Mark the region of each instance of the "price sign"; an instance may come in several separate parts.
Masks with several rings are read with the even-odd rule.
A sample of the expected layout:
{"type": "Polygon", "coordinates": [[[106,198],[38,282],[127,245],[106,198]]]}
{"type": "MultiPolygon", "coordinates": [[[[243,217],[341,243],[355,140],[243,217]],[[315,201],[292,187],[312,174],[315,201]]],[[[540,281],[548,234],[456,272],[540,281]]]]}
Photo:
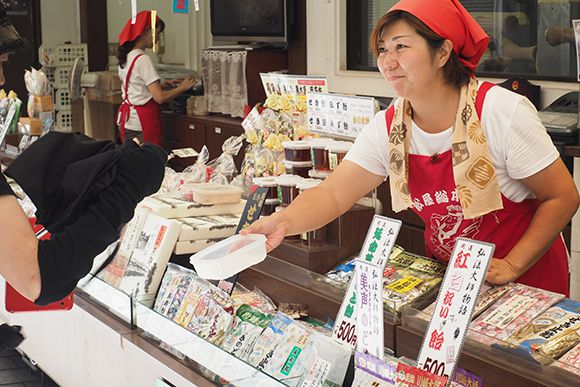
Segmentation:
{"type": "Polygon", "coordinates": [[[434,387],[445,387],[447,383],[446,378],[436,375],[424,370],[399,362],[397,366],[397,375],[396,386],[405,387],[427,386],[434,387]]]}
{"type": "Polygon", "coordinates": [[[247,116],[242,122],[242,127],[246,130],[254,130],[257,132],[264,128],[264,123],[258,110],[255,105],[247,116]]]}
{"type": "Polygon", "coordinates": [[[481,287],[495,248],[493,244],[458,237],[442,286],[439,292],[435,310],[421,348],[418,360],[418,367],[434,374],[448,378],[452,375],[457,362],[476,302],[481,287]]]}
{"type": "Polygon", "coordinates": [[[335,326],[333,332],[333,338],[339,342],[347,344],[361,351],[367,350],[365,343],[372,347],[369,353],[377,354],[379,359],[383,359],[383,318],[382,283],[384,266],[388,260],[401,226],[402,222],[382,216],[375,215],[371,224],[361,251],[361,255],[357,260],[354,274],[336,319],[335,326]],[[365,326],[362,332],[365,336],[365,342],[360,346],[356,345],[358,336],[357,327],[362,321],[358,319],[363,317],[365,326]],[[380,340],[370,339],[371,337],[380,338],[380,340]],[[364,296],[360,293],[364,289],[364,296]]]}
{"type": "Polygon", "coordinates": [[[314,93],[307,93],[307,116],[308,128],[310,131],[333,135],[337,135],[352,138],[356,138],[362,130],[374,117],[377,110],[374,98],[349,96],[336,94],[314,93]]]}

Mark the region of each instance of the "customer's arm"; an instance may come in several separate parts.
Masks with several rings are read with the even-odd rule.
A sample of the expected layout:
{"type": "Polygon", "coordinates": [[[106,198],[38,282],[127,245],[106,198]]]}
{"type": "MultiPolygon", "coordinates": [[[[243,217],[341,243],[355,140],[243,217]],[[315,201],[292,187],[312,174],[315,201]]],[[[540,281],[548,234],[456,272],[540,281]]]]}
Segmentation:
{"type": "MultiPolygon", "coordinates": [[[[39,267],[37,258],[38,254],[38,241],[27,218],[15,197],[11,195],[0,196],[0,214],[2,214],[2,219],[0,222],[0,273],[17,291],[30,300],[35,300],[40,293],[41,288],[39,267]]],[[[3,184],[4,177],[0,175],[0,184],[3,184]]]]}
{"type": "Polygon", "coordinates": [[[37,241],[25,215],[14,197],[10,195],[0,196],[0,210],[2,214],[0,225],[0,274],[25,297],[42,305],[60,300],[75,288],[78,281],[90,271],[95,257],[119,237],[120,228],[132,218],[135,206],[146,196],[156,192],[163,179],[166,154],[159,148],[148,143],[140,147],[131,141],[123,146],[122,156],[117,164],[117,174],[112,184],[101,192],[96,202],[91,205],[72,223],[59,232],[52,235],[50,240],[37,241]]]}
{"type": "Polygon", "coordinates": [[[316,187],[307,190],[302,193],[284,210],[271,216],[262,218],[246,229],[243,233],[259,233],[268,236],[267,247],[269,252],[278,246],[286,235],[292,235],[316,229],[327,224],[350,209],[357,200],[384,181],[384,177],[369,172],[355,163],[345,159],[338,167],[326,180],[316,187]]]}

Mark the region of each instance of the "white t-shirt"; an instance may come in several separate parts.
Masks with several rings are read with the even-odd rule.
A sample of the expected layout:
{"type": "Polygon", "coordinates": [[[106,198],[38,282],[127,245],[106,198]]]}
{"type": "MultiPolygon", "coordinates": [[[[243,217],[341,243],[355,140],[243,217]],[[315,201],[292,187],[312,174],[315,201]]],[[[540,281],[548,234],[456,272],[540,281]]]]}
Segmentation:
{"type": "MultiPolygon", "coordinates": [[[[480,120],[486,135],[500,190],[505,197],[515,202],[519,202],[534,197],[533,193],[518,180],[531,176],[547,167],[557,159],[559,155],[539,117],[535,108],[528,99],[496,85],[488,91],[485,97],[480,120]]],[[[370,172],[379,175],[388,176],[388,141],[385,112],[381,110],[357,137],[354,145],[345,158],[355,163],[370,172]]],[[[410,154],[427,155],[446,152],[451,149],[452,135],[452,128],[436,134],[426,133],[413,122],[411,131],[410,154]]],[[[400,97],[394,104],[402,103],[400,97]]]]}
{"type": "MultiPolygon", "coordinates": [[[[122,95],[125,99],[125,79],[132,62],[136,55],[143,54],[136,62],[133,68],[128,89],[129,102],[133,105],[142,106],[153,97],[147,88],[150,84],[160,79],[158,74],[154,67],[150,57],[142,49],[135,49],[128,53],[126,65],[123,68],[118,67],[118,73],[122,83],[122,95]]],[[[125,125],[126,129],[141,131],[141,125],[137,113],[134,108],[131,108],[129,118],[125,125]]]]}

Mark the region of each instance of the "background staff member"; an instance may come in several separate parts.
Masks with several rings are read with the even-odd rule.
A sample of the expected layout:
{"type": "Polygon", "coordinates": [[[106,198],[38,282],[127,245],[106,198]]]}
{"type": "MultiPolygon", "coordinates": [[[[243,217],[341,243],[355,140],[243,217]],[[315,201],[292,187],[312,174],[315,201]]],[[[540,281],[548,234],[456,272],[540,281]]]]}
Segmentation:
{"type": "Polygon", "coordinates": [[[568,255],[560,233],[578,208],[579,199],[576,186],[529,100],[508,90],[475,80],[474,71],[488,43],[488,36],[457,0],[401,0],[376,23],[369,40],[380,72],[399,96],[393,107],[376,115],[374,120],[362,131],[345,159],[329,178],[315,188],[305,191],[284,211],[258,221],[243,232],[267,234],[269,250],[279,245],[284,237],[321,227],[349,209],[358,199],[389,177],[393,208],[397,212],[411,207],[424,221],[427,254],[447,262],[457,237],[466,237],[495,243],[496,251],[485,280],[495,285],[515,281],[568,295],[568,255]]]}
{"type": "MultiPolygon", "coordinates": [[[[118,113],[117,124],[119,125],[122,143],[135,137],[143,141],[161,145],[161,115],[159,105],[169,102],[193,86],[196,81],[192,78],[186,78],[182,82],[170,81],[165,83],[163,87],[176,87],[169,90],[164,91],[160,82],[160,78],[149,56],[145,54],[144,49],[153,47],[153,35],[151,11],[142,11],[137,14],[135,25],[129,19],[119,36],[120,45],[118,51],[119,66],[118,70],[122,85],[123,102],[118,113]]],[[[165,23],[158,16],[155,23],[155,40],[157,41],[160,33],[165,29],[165,23]]]]}

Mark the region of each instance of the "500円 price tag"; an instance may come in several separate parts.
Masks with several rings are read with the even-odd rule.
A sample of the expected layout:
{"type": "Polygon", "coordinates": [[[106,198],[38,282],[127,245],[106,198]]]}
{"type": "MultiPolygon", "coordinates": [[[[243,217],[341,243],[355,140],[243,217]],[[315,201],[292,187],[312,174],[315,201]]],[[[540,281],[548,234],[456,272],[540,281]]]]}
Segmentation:
{"type": "Polygon", "coordinates": [[[444,280],[439,292],[435,310],[421,348],[418,360],[418,367],[434,374],[448,378],[452,375],[460,353],[481,286],[484,282],[485,276],[495,248],[494,244],[463,238],[458,238],[453,251],[444,280]]]}

